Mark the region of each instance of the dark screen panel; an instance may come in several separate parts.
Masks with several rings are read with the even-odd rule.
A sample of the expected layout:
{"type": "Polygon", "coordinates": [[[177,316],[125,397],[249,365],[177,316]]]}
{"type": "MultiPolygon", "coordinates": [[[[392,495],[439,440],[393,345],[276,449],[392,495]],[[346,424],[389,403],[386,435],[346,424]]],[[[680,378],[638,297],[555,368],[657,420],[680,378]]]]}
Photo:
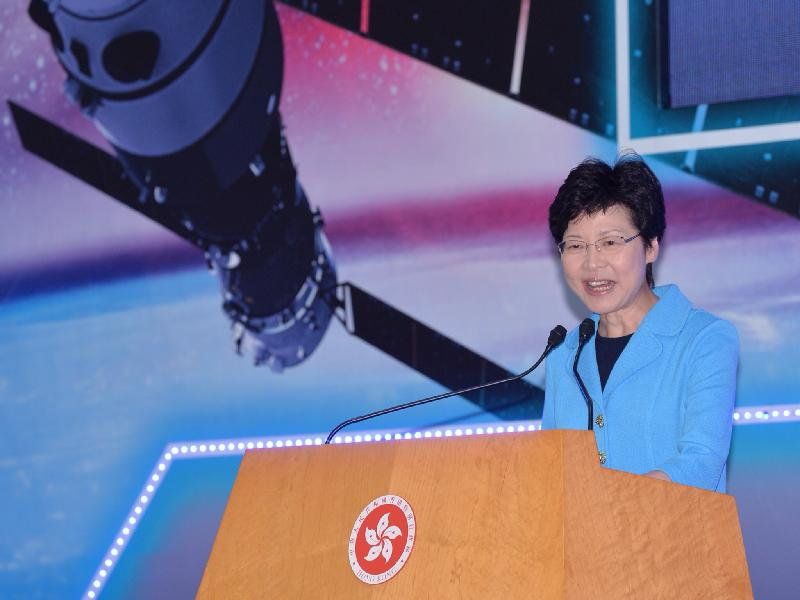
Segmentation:
{"type": "Polygon", "coordinates": [[[666,49],[665,62],[667,86],[661,100],[668,107],[677,107],[800,94],[800,2],[793,0],[664,0],[667,9],[661,11],[661,32],[666,34],[666,49]]]}
{"type": "Polygon", "coordinates": [[[510,86],[520,6],[519,0],[482,0],[478,2],[465,2],[458,0],[370,0],[369,36],[384,44],[500,93],[508,93],[510,86]]]}
{"type": "Polygon", "coordinates": [[[615,137],[616,112],[614,38],[614,2],[598,2],[594,0],[570,0],[566,2],[556,2],[545,0],[531,0],[520,94],[520,99],[538,109],[610,138],[615,137]]]}

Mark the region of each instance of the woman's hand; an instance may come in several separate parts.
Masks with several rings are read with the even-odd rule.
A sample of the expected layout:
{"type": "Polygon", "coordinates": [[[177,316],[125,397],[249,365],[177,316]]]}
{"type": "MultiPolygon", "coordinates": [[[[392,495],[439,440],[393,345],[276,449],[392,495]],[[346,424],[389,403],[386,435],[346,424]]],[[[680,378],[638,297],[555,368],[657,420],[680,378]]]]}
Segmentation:
{"type": "Polygon", "coordinates": [[[644,474],[645,476],[665,481],[671,481],[671,478],[665,472],[658,470],[653,470],[644,474]]]}

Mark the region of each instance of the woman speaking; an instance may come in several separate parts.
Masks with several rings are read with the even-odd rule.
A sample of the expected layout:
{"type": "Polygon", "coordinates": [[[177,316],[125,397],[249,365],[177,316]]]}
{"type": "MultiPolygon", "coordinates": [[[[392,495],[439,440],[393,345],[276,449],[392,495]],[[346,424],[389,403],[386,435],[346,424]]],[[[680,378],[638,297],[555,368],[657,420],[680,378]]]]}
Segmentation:
{"type": "Polygon", "coordinates": [[[549,227],[559,251],[566,283],[591,313],[597,331],[580,350],[577,327],[547,359],[543,428],[586,429],[590,405],[600,463],[612,468],[723,492],[726,484],[726,462],[730,446],[738,354],[738,337],[733,325],[692,305],[675,284],[654,287],[652,269],[666,225],[663,195],[658,179],[637,154],[622,155],[613,167],[597,159],[588,159],[572,170],[559,190],[549,210],[549,227]]]}

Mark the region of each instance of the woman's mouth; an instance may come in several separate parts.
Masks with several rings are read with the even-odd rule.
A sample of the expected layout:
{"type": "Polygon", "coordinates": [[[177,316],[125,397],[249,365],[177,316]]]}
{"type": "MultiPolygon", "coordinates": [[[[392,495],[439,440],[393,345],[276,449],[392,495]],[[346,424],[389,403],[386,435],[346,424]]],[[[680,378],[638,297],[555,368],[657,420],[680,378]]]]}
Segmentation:
{"type": "Polygon", "coordinates": [[[584,288],[590,296],[599,296],[609,293],[615,287],[615,282],[611,280],[593,280],[591,281],[584,281],[584,288]]]}

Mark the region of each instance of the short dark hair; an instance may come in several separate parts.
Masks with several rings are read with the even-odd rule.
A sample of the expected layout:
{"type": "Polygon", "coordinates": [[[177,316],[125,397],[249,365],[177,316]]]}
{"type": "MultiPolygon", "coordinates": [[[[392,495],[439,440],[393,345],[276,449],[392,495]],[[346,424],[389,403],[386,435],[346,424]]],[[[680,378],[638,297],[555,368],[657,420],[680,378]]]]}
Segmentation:
{"type": "MultiPolygon", "coordinates": [[[[597,158],[588,158],[572,169],[564,182],[560,187],[549,209],[549,223],[550,231],[556,243],[560,243],[570,222],[577,218],[603,212],[617,205],[623,206],[629,210],[634,225],[647,245],[651,245],[653,240],[661,241],[666,227],[665,209],[662,189],[659,180],[638,154],[630,152],[620,155],[612,166],[597,158]]],[[[647,264],[646,276],[648,284],[653,288],[652,264],[647,264]]]]}

